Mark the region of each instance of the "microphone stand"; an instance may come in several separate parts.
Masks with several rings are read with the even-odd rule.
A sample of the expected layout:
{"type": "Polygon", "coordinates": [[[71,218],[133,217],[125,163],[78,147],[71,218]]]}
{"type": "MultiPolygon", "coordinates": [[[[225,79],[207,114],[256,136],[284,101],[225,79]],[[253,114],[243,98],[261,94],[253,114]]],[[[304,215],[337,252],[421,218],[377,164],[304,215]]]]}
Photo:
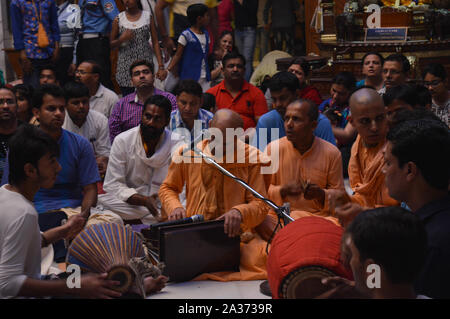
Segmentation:
{"type": "Polygon", "coordinates": [[[220,165],[212,158],[207,155],[200,150],[194,145],[191,150],[198,154],[208,163],[214,166],[226,176],[230,177],[242,186],[249,191],[257,198],[263,201],[273,209],[276,213],[280,222],[282,219],[285,226],[290,222],[295,220],[290,216],[290,208],[289,203],[285,203],[284,205],[280,207],[270,200],[264,197],[246,183],[241,179],[235,176],[228,171],[220,165]]]}

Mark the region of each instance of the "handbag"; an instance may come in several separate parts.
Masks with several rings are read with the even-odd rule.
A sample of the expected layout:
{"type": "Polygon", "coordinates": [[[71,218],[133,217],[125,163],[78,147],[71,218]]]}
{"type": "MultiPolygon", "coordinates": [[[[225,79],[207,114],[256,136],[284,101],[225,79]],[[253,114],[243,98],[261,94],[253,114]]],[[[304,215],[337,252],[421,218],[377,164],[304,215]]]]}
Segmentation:
{"type": "Polygon", "coordinates": [[[33,4],[34,4],[36,10],[36,14],[38,17],[38,29],[37,38],[38,46],[41,48],[47,48],[49,45],[50,44],[47,33],[41,21],[42,19],[42,10],[40,10],[40,14],[38,14],[38,11],[34,0],[33,0],[33,4]]]}

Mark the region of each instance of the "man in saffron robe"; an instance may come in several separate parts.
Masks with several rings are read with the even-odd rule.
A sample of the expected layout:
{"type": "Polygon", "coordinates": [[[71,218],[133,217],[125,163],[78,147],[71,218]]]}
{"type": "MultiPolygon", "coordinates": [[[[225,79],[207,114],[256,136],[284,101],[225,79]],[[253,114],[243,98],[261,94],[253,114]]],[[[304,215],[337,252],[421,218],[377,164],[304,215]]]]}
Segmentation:
{"type": "Polygon", "coordinates": [[[343,226],[347,225],[358,214],[365,209],[383,206],[391,206],[398,205],[398,202],[390,197],[384,181],[385,177],[382,170],[384,164],[383,151],[385,147],[388,128],[385,109],[382,97],[374,89],[364,88],[355,92],[350,99],[350,106],[351,114],[349,121],[358,132],[358,136],[352,147],[350,160],[348,169],[350,185],[354,192],[351,197],[351,201],[336,203],[337,194],[331,195],[332,205],[336,204],[336,213],[340,221],[343,226]]]}
{"type": "MultiPolygon", "coordinates": [[[[262,200],[256,198],[248,191],[232,179],[223,175],[218,169],[202,160],[192,151],[187,152],[183,155],[182,147],[172,160],[168,174],[159,191],[159,195],[163,207],[169,216],[169,220],[174,220],[198,214],[204,215],[205,220],[225,219],[225,233],[231,237],[238,236],[242,231],[250,236],[250,241],[241,243],[241,259],[240,272],[224,272],[200,275],[196,280],[210,279],[223,281],[240,280],[255,280],[267,278],[266,263],[265,242],[256,234],[252,230],[264,220],[269,208],[262,200]],[[186,209],[181,204],[178,196],[182,191],[184,185],[186,185],[186,209]]],[[[243,180],[259,193],[266,197],[265,181],[260,171],[268,161],[258,149],[246,144],[235,136],[230,138],[230,133],[226,132],[226,128],[238,129],[243,127],[243,121],[237,113],[228,109],[218,110],[210,124],[213,132],[220,132],[223,137],[223,143],[214,133],[214,140],[203,140],[197,144],[197,148],[214,159],[235,176],[243,180]],[[234,144],[229,143],[234,139],[234,144]]]]}
{"type": "MultiPolygon", "coordinates": [[[[278,157],[273,153],[279,151],[279,159],[278,170],[272,174],[268,191],[269,198],[279,206],[286,202],[290,203],[291,215],[294,219],[313,215],[325,217],[338,224],[337,218],[330,217],[326,193],[329,189],[344,190],[341,153],[333,144],[313,135],[317,124],[317,119],[319,115],[317,106],[308,100],[297,100],[288,105],[285,115],[285,123],[286,136],[269,144],[265,151],[272,159],[278,157]]],[[[269,238],[276,226],[277,220],[275,212],[271,211],[267,216],[264,222],[256,229],[265,240],[269,238]]]]}

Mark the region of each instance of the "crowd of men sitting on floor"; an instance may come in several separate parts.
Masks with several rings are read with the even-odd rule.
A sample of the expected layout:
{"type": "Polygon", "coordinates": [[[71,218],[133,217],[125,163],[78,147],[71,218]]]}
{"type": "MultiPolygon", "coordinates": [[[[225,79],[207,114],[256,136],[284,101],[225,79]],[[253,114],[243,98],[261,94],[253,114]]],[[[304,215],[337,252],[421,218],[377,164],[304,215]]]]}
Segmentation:
{"type": "MultiPolygon", "coordinates": [[[[40,71],[40,86],[33,91],[25,85],[0,88],[0,173],[3,185],[0,190],[0,297],[69,295],[75,293],[83,297],[120,297],[112,288],[116,284],[101,274],[83,276],[81,290],[72,291],[60,280],[40,280],[41,248],[64,238],[71,240],[84,228],[95,223],[150,224],[202,214],[206,220],[225,219],[224,232],[230,236],[249,235],[242,239],[240,272],[206,275],[199,278],[222,280],[266,280],[266,244],[277,226],[277,216],[266,204],[213,167],[202,162],[183,160],[196,157],[195,151],[184,149],[192,142],[205,153],[219,160],[231,157],[234,161],[222,161],[222,166],[278,205],[290,204],[292,217],[297,220],[307,216],[320,216],[345,229],[343,251],[353,272],[355,283],[345,282],[345,287],[356,287],[368,297],[391,298],[450,297],[450,282],[446,273],[450,265],[450,200],[448,192],[450,171],[449,94],[446,87],[447,76],[442,64],[429,64],[423,72],[423,85],[408,85],[409,62],[402,54],[392,54],[385,59],[377,53],[369,53],[362,60],[365,79],[357,83],[354,75],[348,72],[339,73],[333,80],[329,99],[323,101],[318,91],[307,83],[308,66],[303,59],[295,59],[287,71],[278,72],[271,79],[266,92],[244,80],[246,60],[237,52],[230,52],[222,58],[224,80],[205,92],[197,81],[186,79],[179,82],[173,93],[154,88],[155,71],[152,61],[138,60],[131,64],[129,72],[135,92],[120,98],[100,83],[102,70],[95,61],[84,61],[77,66],[75,81],[59,87],[54,68],[47,66],[40,71]],[[67,224],[39,232],[38,215],[62,210],[68,218],[67,224]],[[369,291],[365,285],[365,267],[371,263],[378,263],[383,271],[382,288],[369,291]],[[211,147],[214,139],[197,139],[209,127],[221,132],[223,137],[222,149],[211,147]],[[276,168],[269,174],[260,173],[277,161],[276,168]],[[229,135],[241,128],[246,131],[240,138],[229,135]],[[345,190],[344,180],[348,176],[351,194],[345,190]],[[234,147],[226,147],[231,140],[234,147]]],[[[160,291],[167,279],[162,277],[146,280],[146,292],[160,291]]],[[[323,284],[343,287],[344,281],[332,278],[323,284]]]]}

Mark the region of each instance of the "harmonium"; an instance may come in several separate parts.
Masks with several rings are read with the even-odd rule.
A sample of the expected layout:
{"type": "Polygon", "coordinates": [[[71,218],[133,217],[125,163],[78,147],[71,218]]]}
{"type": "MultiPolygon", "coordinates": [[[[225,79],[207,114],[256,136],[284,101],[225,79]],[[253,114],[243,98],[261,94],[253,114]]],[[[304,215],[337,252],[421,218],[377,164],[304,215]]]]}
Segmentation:
{"type": "Polygon", "coordinates": [[[229,271],[239,271],[240,257],[240,237],[229,238],[224,232],[224,220],[215,220],[194,223],[174,225],[164,225],[164,223],[152,225],[148,228],[141,231],[146,240],[150,255],[158,262],[164,264],[163,273],[165,276],[169,277],[169,281],[181,282],[190,280],[201,274],[206,273],[229,271]]]}

